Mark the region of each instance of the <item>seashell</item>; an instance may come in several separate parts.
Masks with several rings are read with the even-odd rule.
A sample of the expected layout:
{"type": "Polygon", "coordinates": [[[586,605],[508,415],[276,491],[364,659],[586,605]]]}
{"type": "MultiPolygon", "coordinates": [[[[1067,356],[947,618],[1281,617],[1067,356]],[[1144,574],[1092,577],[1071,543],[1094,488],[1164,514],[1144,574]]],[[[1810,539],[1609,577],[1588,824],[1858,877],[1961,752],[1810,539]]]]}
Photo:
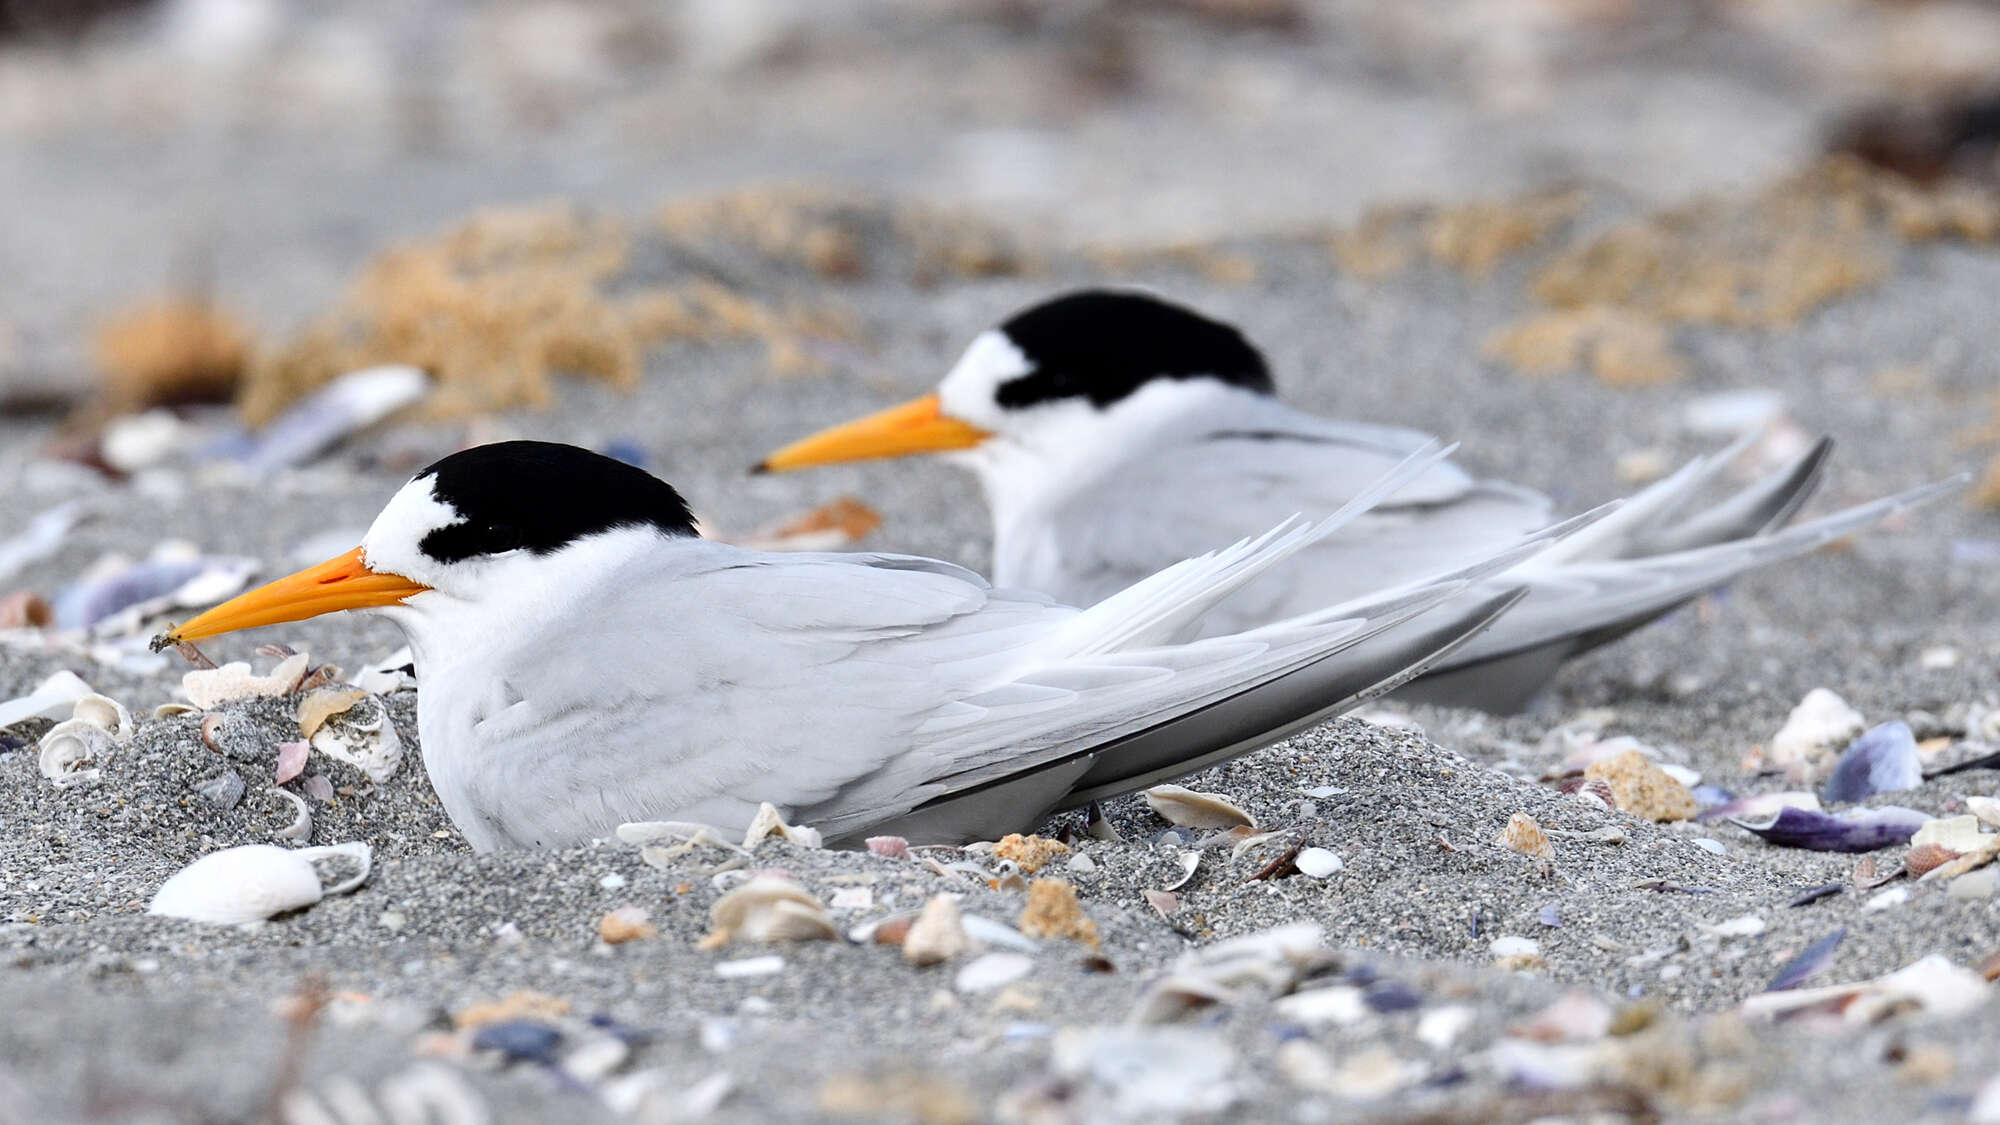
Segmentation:
{"type": "Polygon", "coordinates": [[[770,872],[755,875],[717,900],[711,908],[712,932],[700,941],[700,949],[717,949],[739,939],[754,942],[790,940],[835,940],[839,935],[823,905],[794,878],[770,872]]]}
{"type": "Polygon", "coordinates": [[[1236,1051],[1223,1037],[1210,1030],[1179,1027],[1137,1026],[1062,1027],[1052,1038],[1049,1063],[1067,1086],[1087,1088],[1102,1096],[1110,1111],[1103,1118],[1124,1121],[1183,1121],[1220,1115],[1243,1096],[1234,1074],[1239,1065],[1236,1051]]]}
{"type": "Polygon", "coordinates": [[[1083,912],[1074,885],[1062,879],[1037,879],[1029,886],[1027,900],[1017,922],[1017,929],[1026,936],[1041,938],[1065,938],[1082,943],[1094,950],[1100,945],[1097,925],[1083,912]]]}
{"type": "Polygon", "coordinates": [[[1835,1008],[1850,1026],[1864,1026],[1896,1011],[1914,1009],[1942,1019],[1967,1013],[1986,1003],[1991,990],[1981,975],[1952,963],[1942,955],[1932,954],[1902,969],[1871,980],[1807,989],[1769,991],[1747,999],[1739,1011],[1749,1019],[1776,1019],[1795,1012],[1823,1008],[1835,1008]]]}
{"type": "Polygon", "coordinates": [[[1614,1017],[1612,1009],[1586,992],[1570,991],[1526,1021],[1510,1026],[1507,1035],[1542,1043],[1595,1042],[1604,1038],[1610,1033],[1614,1017]]]}
{"type": "Polygon", "coordinates": [[[930,898],[902,941],[904,959],[913,965],[924,966],[945,962],[965,952],[969,945],[956,896],[939,894],[930,898]]]}
{"type": "Polygon", "coordinates": [[[1120,842],[1122,838],[1115,828],[1105,817],[1099,804],[1093,800],[1087,807],[1085,818],[1085,834],[1092,838],[1107,842],[1120,842]]]}
{"type": "Polygon", "coordinates": [[[55,718],[67,710],[72,710],[76,701],[90,694],[93,689],[74,673],[64,670],[50,675],[28,695],[0,702],[0,730],[32,718],[55,718]]]}
{"type": "Polygon", "coordinates": [[[1097,866],[1096,861],[1087,853],[1077,852],[1065,864],[1066,869],[1079,876],[1087,876],[1095,873],[1097,866]]]}
{"type": "Polygon", "coordinates": [[[1024,954],[995,952],[982,955],[962,967],[954,977],[954,987],[956,991],[967,993],[985,992],[997,989],[1020,979],[1033,970],[1034,961],[1024,954]]]}
{"type": "Polygon", "coordinates": [[[872,909],[874,905],[874,894],[872,889],[865,886],[844,888],[835,892],[829,902],[830,909],[846,911],[864,911],[872,909]]]}
{"type": "Polygon", "coordinates": [[[91,568],[85,577],[59,590],[52,600],[54,623],[59,629],[92,629],[101,635],[134,633],[146,618],[180,607],[214,604],[241,591],[258,569],[258,560],[236,557],[201,557],[190,544],[165,543],[140,563],[110,556],[91,568]]]}
{"type": "Polygon", "coordinates": [[[323,688],[306,693],[300,700],[294,714],[301,730],[301,737],[309,742],[329,718],[346,712],[367,695],[360,691],[323,688]]]}
{"type": "Polygon", "coordinates": [[[1520,936],[1501,936],[1490,943],[1489,952],[1499,966],[1506,969],[1517,970],[1539,967],[1543,964],[1539,943],[1533,939],[1520,936]]]}
{"type": "Polygon", "coordinates": [[[556,1053],[565,1039],[565,1033],[555,1026],[534,1021],[521,1020],[489,1023],[478,1028],[471,1041],[472,1050],[497,1052],[506,1063],[525,1062],[552,1065],[556,1062],[556,1053]]]}
{"type": "Polygon", "coordinates": [[[1686,786],[1663,771],[1660,766],[1635,750],[1629,750],[1593,763],[1585,771],[1586,778],[1605,781],[1612,789],[1615,807],[1641,818],[1656,821],[1676,821],[1694,818],[1698,810],[1693,797],[1686,786]]]}
{"type": "Polygon", "coordinates": [[[1317,847],[1311,847],[1301,850],[1293,860],[1300,873],[1314,879],[1324,879],[1341,870],[1344,865],[1340,856],[1326,849],[1317,847]]]}
{"type": "Polygon", "coordinates": [[[1727,856],[1727,848],[1721,841],[1711,838],[1693,838],[1692,843],[1703,850],[1718,856],[1727,856]]]}
{"type": "Polygon", "coordinates": [[[1226,829],[1241,825],[1255,827],[1254,819],[1247,813],[1219,795],[1193,791],[1177,785],[1159,785],[1146,790],[1143,797],[1151,810],[1174,826],[1207,829],[1226,829]]]}
{"type": "Polygon", "coordinates": [[[1810,776],[1820,761],[1835,749],[1846,745],[1867,728],[1865,718],[1836,694],[1825,687],[1811,690],[1791,712],[1768,746],[1765,759],[1769,765],[1802,778],[1810,776]]]}
{"type": "Polygon", "coordinates": [[[564,1055],[559,1065],[561,1072],[574,1081],[586,1084],[595,1083],[607,1077],[623,1065],[631,1055],[631,1045],[614,1035],[601,1035],[592,1038],[564,1055]]]}
{"type": "Polygon", "coordinates": [[[245,790],[245,781],[235,770],[225,770],[222,774],[190,786],[206,803],[219,811],[226,812],[239,804],[245,790]]]}
{"type": "Polygon", "coordinates": [[[1372,1017],[1362,989],[1349,985],[1337,985],[1295,993],[1277,1000],[1273,1007],[1280,1016],[1310,1028],[1333,1026],[1348,1027],[1356,1025],[1372,1017]]]}
{"type": "Polygon", "coordinates": [[[1517,853],[1541,860],[1552,861],[1556,857],[1553,846],[1537,821],[1526,813],[1518,812],[1512,814],[1496,842],[1517,853]]]}
{"type": "Polygon", "coordinates": [[[273,782],[281,786],[302,774],[307,764],[310,747],[304,740],[279,743],[273,782]]]}
{"type": "Polygon", "coordinates": [[[121,703],[100,694],[92,693],[76,699],[72,715],[74,720],[92,724],[111,734],[115,740],[122,742],[130,739],[135,734],[135,727],[130,713],[121,703]]]}
{"type": "Polygon", "coordinates": [[[649,913],[637,905],[627,904],[605,913],[599,920],[598,933],[601,940],[614,945],[637,940],[651,939],[658,936],[658,929],[651,924],[649,913]]]}
{"type": "Polygon", "coordinates": [[[246,662],[235,662],[211,669],[194,669],[183,674],[183,689],[195,707],[205,711],[214,709],[224,702],[245,698],[282,696],[290,693],[307,670],[308,656],[304,653],[297,653],[284,659],[265,676],[254,675],[246,662]]]}
{"type": "Polygon", "coordinates": [[[1965,804],[1969,811],[1981,821],[1990,826],[2000,829],[2000,800],[1989,796],[1975,796],[1966,797],[1965,804]]]}
{"type": "Polygon", "coordinates": [[[328,756],[355,766],[372,782],[380,785],[395,773],[404,756],[404,746],[384,702],[378,698],[369,697],[373,715],[365,718],[355,717],[361,707],[353,706],[324,718],[319,728],[310,738],[310,747],[328,756]]]}
{"type": "Polygon", "coordinates": [[[974,941],[984,945],[1006,947],[1025,952],[1035,952],[1040,944],[1004,923],[976,914],[964,914],[962,921],[968,934],[974,941]]]}
{"type": "Polygon", "coordinates": [[[1949,896],[1954,899],[1981,901],[1995,897],[1996,888],[2000,888],[2000,868],[1990,867],[1960,874],[1950,880],[1948,891],[1949,896]]]}
{"type": "Polygon", "coordinates": [[[1759,819],[1773,815],[1783,808],[1792,807],[1814,812],[1823,811],[1818,795],[1804,791],[1788,791],[1743,797],[1702,811],[1698,819],[1705,821],[1724,819],[1759,819]]]}
{"type": "MultiPolygon", "coordinates": [[[[405,647],[361,670],[353,679],[353,686],[369,694],[384,695],[416,686],[413,673],[414,657],[411,648],[405,647]]],[[[308,559],[320,559],[331,551],[316,551],[308,559]]]]}
{"type": "Polygon", "coordinates": [[[1961,853],[1971,853],[1984,847],[1993,839],[1982,832],[1978,818],[1971,814],[1952,817],[1931,819],[1918,828],[1909,841],[1914,846],[1936,844],[1961,853]]]}
{"type": "Polygon", "coordinates": [[[715,967],[716,976],[725,979],[739,979],[759,976],[774,975],[782,971],[787,963],[781,955],[765,955],[720,962],[715,967]]]}
{"type": "Polygon", "coordinates": [[[908,841],[904,837],[896,836],[878,836],[866,838],[864,842],[867,851],[874,855],[890,858],[907,858],[909,851],[908,841]]]}
{"type": "Polygon", "coordinates": [[[294,818],[288,826],[273,833],[276,838],[292,840],[303,840],[310,837],[312,829],[312,817],[310,808],[302,797],[281,788],[274,788],[269,791],[291,802],[294,807],[294,818]]]}
{"type": "Polygon", "coordinates": [[[1035,835],[1024,836],[1016,833],[1007,835],[995,844],[994,854],[997,858],[1015,863],[1023,873],[1034,874],[1056,857],[1068,853],[1070,849],[1059,841],[1035,835]]]}
{"type": "Polygon", "coordinates": [[[1169,917],[1179,909],[1180,901],[1178,896],[1170,892],[1147,889],[1142,892],[1148,904],[1163,918],[1169,917]]]}
{"type": "Polygon", "coordinates": [[[301,787],[306,795],[322,803],[332,802],[335,792],[332,782],[325,775],[315,774],[306,776],[301,783],[301,787]]]}
{"type": "Polygon", "coordinates": [[[1914,877],[1919,877],[1932,870],[1960,857],[1962,853],[1940,844],[1929,842],[1913,846],[1905,859],[1904,867],[1908,874],[1914,877]]]}
{"type": "Polygon", "coordinates": [[[1872,912],[1884,910],[1899,906],[1908,901],[1911,893],[1907,886],[1896,886],[1881,891],[1864,903],[1861,909],[1865,912],[1872,912]]]}
{"type": "Polygon", "coordinates": [[[1560,904],[1549,904],[1540,908],[1537,916],[1540,923],[1545,926],[1552,928],[1559,928],[1563,925],[1560,904]]]}
{"type": "Polygon", "coordinates": [[[1852,810],[1838,815],[1788,806],[1760,819],[1732,817],[1732,822],[1776,845],[1810,850],[1844,852],[1864,852],[1908,841],[1930,818],[1917,811],[1896,806],[1852,810]]]}
{"type": "Polygon", "coordinates": [[[1902,791],[1922,784],[1923,774],[1917,742],[1909,725],[1900,719],[1871,728],[1847,746],[1821,793],[1826,802],[1846,803],[1859,802],[1875,794],[1902,791]]]}
{"type": "Polygon", "coordinates": [[[1829,966],[1847,931],[1844,926],[1817,940],[1783,966],[1767,987],[1766,991],[1784,991],[1796,988],[1829,966]]]}
{"type": "Polygon", "coordinates": [[[350,892],[366,881],[372,866],[372,851],[366,843],[354,842],[324,847],[288,849],[271,845],[245,845],[206,855],[168,879],[153,897],[148,913],[216,924],[245,924],[259,922],[278,914],[312,905],[325,896],[350,892]],[[314,867],[314,861],[341,857],[359,865],[358,873],[342,882],[324,886],[314,867]]]}
{"type": "Polygon", "coordinates": [[[157,705],[151,712],[151,717],[157,720],[169,718],[184,714],[199,713],[199,709],[190,704],[173,701],[157,705]]]}
{"type": "Polygon", "coordinates": [[[1448,1005],[1425,1011],[1417,1022],[1414,1033],[1419,1041],[1439,1052],[1447,1050],[1476,1022],[1477,1012],[1467,1005],[1448,1005]]]}
{"type": "Polygon", "coordinates": [[[1786,903],[1788,908],[1798,908],[1844,892],[1845,885],[1840,883],[1830,883],[1810,887],[1796,895],[1786,903]]]}
{"type": "Polygon", "coordinates": [[[785,822],[776,807],[767,801],[761,805],[746,832],[742,845],[746,849],[753,849],[761,840],[774,835],[797,846],[808,848],[822,848],[822,835],[818,830],[808,827],[790,825],[785,822]]]}
{"type": "Polygon", "coordinates": [[[86,767],[105,761],[116,746],[113,735],[96,724],[82,720],[70,719],[58,724],[45,733],[38,744],[38,761],[40,772],[60,789],[96,781],[101,775],[100,769],[86,767]]]}
{"type": "Polygon", "coordinates": [[[1745,914],[1721,923],[1710,925],[1704,924],[1701,928],[1706,932],[1719,937],[1738,937],[1753,936],[1763,933],[1767,926],[1763,919],[1753,914],[1745,914]]]}
{"type": "Polygon", "coordinates": [[[859,944],[902,945],[914,923],[915,916],[907,913],[895,915],[860,925],[849,931],[848,939],[859,944]]]}
{"type": "Polygon", "coordinates": [[[294,403],[258,432],[252,445],[240,458],[245,471],[255,477],[281,468],[309,462],[353,434],[422,399],[430,390],[430,377],[420,368],[407,365],[381,365],[343,373],[294,403]]]}
{"type": "Polygon", "coordinates": [[[1192,850],[1184,850],[1177,853],[1177,861],[1182,871],[1181,877],[1161,889],[1169,892],[1176,891],[1187,884],[1193,877],[1200,864],[1201,852],[1192,850]]]}
{"type": "Polygon", "coordinates": [[[1153,982],[1142,994],[1128,1017],[1128,1022],[1139,1025],[1171,1023],[1188,1015],[1211,1007],[1235,1005],[1243,998],[1238,993],[1225,985],[1202,974],[1174,972],[1153,982]]]}
{"type": "Polygon", "coordinates": [[[1576,799],[1608,810],[1614,807],[1614,793],[1610,785],[1601,778],[1578,778],[1564,780],[1560,787],[1561,791],[1570,795],[1576,799]]]}
{"type": "Polygon", "coordinates": [[[1735,796],[1730,792],[1712,784],[1691,785],[1691,793],[1695,798],[1697,805],[1704,813],[1708,810],[1722,806],[1734,800],[1735,796]]]}

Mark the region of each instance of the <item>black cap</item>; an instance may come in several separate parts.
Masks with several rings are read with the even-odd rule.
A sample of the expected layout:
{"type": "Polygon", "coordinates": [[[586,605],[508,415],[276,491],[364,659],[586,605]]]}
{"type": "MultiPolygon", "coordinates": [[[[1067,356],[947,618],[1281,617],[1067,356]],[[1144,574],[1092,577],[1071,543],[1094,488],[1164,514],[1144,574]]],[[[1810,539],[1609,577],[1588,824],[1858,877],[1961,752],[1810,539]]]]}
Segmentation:
{"type": "Polygon", "coordinates": [[[553,552],[585,537],[618,528],[651,526],[670,536],[695,536],[694,520],[685,501],[671,485],[632,465],[571,445],[534,441],[509,441],[475,447],[444,457],[419,473],[415,479],[433,478],[433,496],[456,510],[461,521],[425,534],[419,546],[425,555],[445,563],[522,548],[538,555],[553,552]]]}
{"type": "Polygon", "coordinates": [[[1028,308],[1003,323],[999,329],[1025,354],[1033,370],[1000,385],[995,398],[1002,407],[1019,408],[1067,398],[1086,398],[1097,408],[1109,407],[1155,379],[1208,378],[1267,395],[1275,390],[1263,357],[1236,328],[1178,305],[1135,291],[1081,290],[1028,308]]]}

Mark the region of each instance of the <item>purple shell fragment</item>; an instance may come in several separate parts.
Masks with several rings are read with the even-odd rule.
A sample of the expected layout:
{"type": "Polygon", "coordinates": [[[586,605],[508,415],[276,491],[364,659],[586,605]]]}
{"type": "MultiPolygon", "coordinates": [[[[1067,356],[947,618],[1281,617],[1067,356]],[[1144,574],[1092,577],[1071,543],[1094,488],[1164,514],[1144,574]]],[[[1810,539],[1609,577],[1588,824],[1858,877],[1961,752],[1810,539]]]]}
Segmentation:
{"type": "Polygon", "coordinates": [[[1843,927],[1819,939],[1783,966],[1765,991],[1782,991],[1797,987],[1830,965],[1837,949],[1844,939],[1847,930],[1843,927]]]}
{"type": "Polygon", "coordinates": [[[1787,907],[1794,908],[1801,907],[1844,892],[1846,884],[1836,883],[1828,883],[1805,888],[1786,903],[1787,907]]]}
{"type": "Polygon", "coordinates": [[[1720,820],[1761,820],[1786,807],[1795,807],[1816,811],[1821,808],[1818,797],[1813,793],[1801,791],[1785,791],[1741,797],[1701,810],[1696,819],[1705,822],[1720,820]]]}
{"type": "Polygon", "coordinates": [[[1764,820],[1732,818],[1732,822],[1776,845],[1821,851],[1846,852],[1864,852],[1906,842],[1930,819],[1926,814],[1898,806],[1884,806],[1879,808],[1850,810],[1838,815],[1793,807],[1783,808],[1764,820]]]}
{"type": "Polygon", "coordinates": [[[1821,795],[1827,802],[1857,802],[1875,794],[1903,791],[1920,785],[1923,780],[1919,751],[1912,730],[1905,721],[1896,720],[1876,726],[1854,739],[1842,754],[1821,795]]]}
{"type": "Polygon", "coordinates": [[[307,742],[301,740],[279,743],[274,780],[276,784],[282,785],[298,777],[304,770],[307,764],[310,746],[307,742]]]}

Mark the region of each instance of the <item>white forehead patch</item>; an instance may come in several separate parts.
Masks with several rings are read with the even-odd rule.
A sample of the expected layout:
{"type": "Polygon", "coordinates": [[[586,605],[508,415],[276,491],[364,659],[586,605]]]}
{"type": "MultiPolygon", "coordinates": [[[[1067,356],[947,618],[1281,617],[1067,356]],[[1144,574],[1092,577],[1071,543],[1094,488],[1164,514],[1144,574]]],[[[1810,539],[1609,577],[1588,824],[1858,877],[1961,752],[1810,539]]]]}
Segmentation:
{"type": "Polygon", "coordinates": [[[975,423],[996,419],[1001,412],[996,400],[997,389],[1003,383],[1031,373],[1033,366],[1028,356],[1003,332],[997,329],[986,329],[975,338],[941,382],[938,389],[944,413],[975,423]]]}
{"type": "Polygon", "coordinates": [[[431,532],[461,521],[457,510],[434,496],[434,478],[426,477],[409,482],[395,494],[374,521],[363,540],[364,560],[371,569],[427,582],[429,574],[441,565],[422,553],[419,543],[431,532]]]}

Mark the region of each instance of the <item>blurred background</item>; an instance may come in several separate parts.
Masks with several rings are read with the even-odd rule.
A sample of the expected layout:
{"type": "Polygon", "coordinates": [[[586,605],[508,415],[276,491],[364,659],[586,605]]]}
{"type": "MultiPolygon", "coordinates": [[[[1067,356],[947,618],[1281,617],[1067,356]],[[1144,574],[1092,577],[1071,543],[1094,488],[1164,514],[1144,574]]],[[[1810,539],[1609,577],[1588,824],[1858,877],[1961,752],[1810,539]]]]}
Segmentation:
{"type": "Polygon", "coordinates": [[[1579,185],[1607,187],[1647,209],[1771,183],[1841,150],[1920,181],[1994,179],[2000,123],[2000,5],[1963,0],[1272,0],[524,0],[379,4],[342,0],[0,0],[0,375],[12,410],[52,406],[105,373],[104,325],[130,306],[169,294],[210,302],[230,318],[219,350],[268,346],[335,301],[384,244],[437,232],[484,207],[560,199],[619,216],[644,215],[669,200],[756,184],[848,188],[977,213],[983,222],[1059,245],[1127,249],[1353,224],[1382,203],[1508,198],[1579,185]]]}

